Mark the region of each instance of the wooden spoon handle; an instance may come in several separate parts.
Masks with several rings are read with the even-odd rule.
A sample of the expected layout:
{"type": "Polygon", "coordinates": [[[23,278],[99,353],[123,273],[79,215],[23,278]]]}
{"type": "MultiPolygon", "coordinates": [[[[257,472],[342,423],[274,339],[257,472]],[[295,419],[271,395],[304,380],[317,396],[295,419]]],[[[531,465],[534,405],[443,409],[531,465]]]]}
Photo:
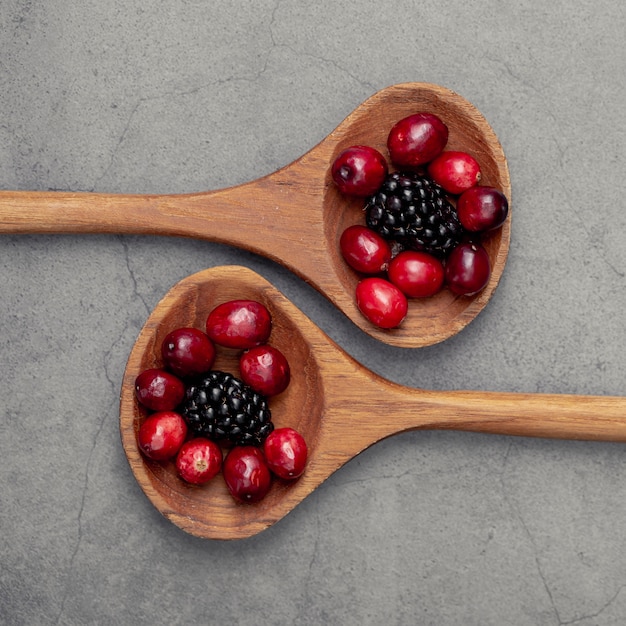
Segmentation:
{"type": "Polygon", "coordinates": [[[0,233],[101,233],[176,236],[198,238],[231,245],[254,252],[281,263],[300,275],[307,274],[310,268],[329,267],[328,254],[325,248],[322,202],[325,182],[309,171],[319,172],[318,156],[306,155],[291,165],[263,178],[235,187],[193,194],[154,195],[65,192],[0,191],[0,233]],[[306,240],[306,251],[300,244],[306,240]]]}
{"type": "Polygon", "coordinates": [[[626,442],[626,398],[610,396],[581,396],[575,395],[461,391],[434,391],[409,388],[393,383],[354,365],[355,377],[359,382],[336,393],[326,412],[327,418],[324,430],[325,445],[332,454],[353,456],[377,441],[400,432],[419,429],[468,431],[482,433],[576,440],[590,440],[626,442]]]}
{"type": "Polygon", "coordinates": [[[614,441],[626,442],[626,398],[609,396],[587,396],[548,394],[451,392],[443,393],[429,392],[418,403],[427,400],[429,416],[433,420],[429,427],[441,429],[454,429],[497,434],[569,439],[614,441]]]}
{"type": "Polygon", "coordinates": [[[183,217],[189,217],[188,205],[194,206],[190,197],[133,195],[81,192],[60,192],[0,191],[0,233],[51,233],[55,234],[76,233],[153,234],[161,235],[172,234],[189,234],[190,222],[183,217]]]}
{"type": "Polygon", "coordinates": [[[397,419],[388,420],[397,430],[416,429],[449,429],[496,434],[579,440],[626,441],[626,397],[603,396],[457,391],[449,392],[425,391],[402,388],[396,390],[394,409],[397,413],[397,419]]]}
{"type": "Polygon", "coordinates": [[[18,191],[0,191],[0,233],[122,233],[168,235],[195,237],[226,243],[233,241],[251,246],[265,232],[288,239],[294,236],[289,227],[301,226],[301,217],[297,211],[310,204],[312,194],[320,204],[323,182],[315,185],[306,179],[304,158],[290,166],[263,178],[238,186],[214,191],[191,194],[153,195],[50,191],[46,192],[18,191]],[[280,224],[280,232],[274,227],[280,224]]]}

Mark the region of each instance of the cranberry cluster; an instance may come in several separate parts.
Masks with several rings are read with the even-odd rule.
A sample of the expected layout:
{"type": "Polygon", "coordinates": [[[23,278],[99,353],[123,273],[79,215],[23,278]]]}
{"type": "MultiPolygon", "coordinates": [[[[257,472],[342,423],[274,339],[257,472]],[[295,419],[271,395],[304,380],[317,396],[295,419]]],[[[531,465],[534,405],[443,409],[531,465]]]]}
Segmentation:
{"type": "MultiPolygon", "coordinates": [[[[408,298],[421,298],[433,296],[445,287],[457,295],[473,295],[481,291],[489,281],[491,270],[488,254],[476,236],[500,227],[508,215],[508,200],[501,190],[488,186],[480,186],[481,170],[478,161],[466,152],[445,150],[448,140],[448,128],[441,119],[432,113],[423,112],[411,115],[397,122],[388,133],[387,147],[391,163],[405,171],[425,171],[430,178],[454,198],[459,221],[466,232],[474,237],[457,245],[443,261],[425,251],[403,250],[397,252],[389,241],[367,226],[354,224],[345,230],[340,237],[340,250],[347,264],[365,277],[359,282],[356,292],[357,306],[367,319],[381,328],[393,328],[400,325],[408,312],[408,298]]],[[[380,189],[389,172],[387,160],[379,151],[369,146],[356,145],[343,150],[335,159],[331,168],[332,179],[341,193],[366,199],[380,189]]]]}
{"type": "Polygon", "coordinates": [[[290,382],[289,362],[278,349],[268,344],[272,323],[271,316],[265,305],[253,300],[232,300],[219,305],[208,314],[205,332],[191,327],[176,328],[165,337],[161,345],[163,366],[143,370],[135,380],[135,395],[140,404],[151,412],[141,424],[137,436],[139,449],[148,458],[158,461],[174,460],[178,475],[186,482],[197,485],[205,484],[221,471],[231,496],[241,502],[256,502],[265,496],[271,485],[272,475],[285,479],[295,479],[304,472],[307,456],[306,442],[300,433],[289,427],[274,429],[260,446],[240,445],[232,447],[225,455],[217,442],[202,436],[193,436],[179,408],[186,394],[186,382],[211,371],[216,357],[216,346],[242,351],[239,357],[240,378],[255,391],[266,396],[274,396],[285,390],[290,382]]]}

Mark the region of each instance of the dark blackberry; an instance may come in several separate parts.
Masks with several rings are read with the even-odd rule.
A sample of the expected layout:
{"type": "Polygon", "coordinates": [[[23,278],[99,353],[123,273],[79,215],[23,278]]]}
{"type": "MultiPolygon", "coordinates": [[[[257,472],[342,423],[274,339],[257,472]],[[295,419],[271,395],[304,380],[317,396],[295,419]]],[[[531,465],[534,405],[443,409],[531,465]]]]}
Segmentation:
{"type": "Polygon", "coordinates": [[[444,190],[429,178],[415,172],[395,172],[388,175],[378,192],[367,200],[365,208],[367,225],[385,238],[400,243],[404,248],[428,252],[439,257],[445,257],[461,241],[464,232],[455,209],[448,199],[444,190]]]}
{"type": "Polygon", "coordinates": [[[186,394],[181,411],[190,429],[195,435],[236,445],[261,445],[274,428],[267,400],[264,396],[256,392],[242,381],[229,373],[213,370],[187,387],[186,394]]]}

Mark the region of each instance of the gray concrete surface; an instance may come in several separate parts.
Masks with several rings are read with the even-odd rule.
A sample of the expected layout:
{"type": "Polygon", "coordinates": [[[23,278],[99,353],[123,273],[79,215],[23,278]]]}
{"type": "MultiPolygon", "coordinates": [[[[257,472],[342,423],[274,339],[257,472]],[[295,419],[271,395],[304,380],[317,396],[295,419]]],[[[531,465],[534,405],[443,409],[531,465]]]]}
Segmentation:
{"type": "Polygon", "coordinates": [[[136,485],[119,442],[118,398],[125,359],[149,311],[177,280],[202,268],[241,262],[272,280],[334,339],[370,368],[403,385],[432,388],[626,395],[624,311],[626,307],[626,49],[626,5],[618,0],[490,2],[360,2],[226,1],[3,0],[0,10],[0,187],[149,193],[198,191],[237,184],[273,171],[303,154],[375,90],[402,81],[428,81],[450,87],[474,103],[492,123],[508,155],[514,193],[512,245],[504,277],[489,307],[459,335],[430,349],[404,350],[378,345],[344,319],[319,295],[276,264],[229,247],[191,240],[127,236],[0,236],[0,504],[0,624],[297,624],[479,626],[612,626],[626,623],[626,449],[622,444],[556,441],[445,432],[401,434],[373,447],[338,472],[279,524],[247,541],[223,542],[192,538],[159,515],[136,485]]]}

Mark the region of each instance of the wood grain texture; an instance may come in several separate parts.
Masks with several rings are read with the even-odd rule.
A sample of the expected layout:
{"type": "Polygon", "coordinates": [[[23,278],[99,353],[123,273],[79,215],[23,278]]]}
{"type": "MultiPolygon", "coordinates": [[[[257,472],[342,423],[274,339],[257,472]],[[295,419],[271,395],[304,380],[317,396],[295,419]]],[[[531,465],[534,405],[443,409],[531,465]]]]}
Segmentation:
{"type": "Polygon", "coordinates": [[[174,195],[133,195],[94,193],[0,191],[0,233],[127,233],[200,238],[245,249],[278,262],[315,287],[365,332],[388,344],[405,347],[420,347],[435,344],[457,333],[478,315],[490,299],[501,277],[509,250],[511,214],[511,186],[506,158],[497,137],[485,119],[474,106],[457,94],[443,87],[426,83],[405,83],[383,89],[364,102],[318,145],[293,163],[265,177],[236,187],[199,193],[174,195]],[[411,301],[407,318],[398,329],[380,330],[366,320],[357,309],[354,295],[359,276],[344,263],[339,250],[339,236],[349,224],[364,223],[362,201],[347,199],[337,191],[330,177],[330,164],[343,149],[356,144],[369,144],[387,155],[386,141],[389,130],[401,118],[419,111],[428,111],[439,115],[450,129],[447,149],[468,151],[481,164],[482,184],[499,187],[509,199],[509,218],[502,227],[488,236],[484,242],[492,263],[492,275],[486,288],[474,297],[455,296],[446,290],[431,298],[411,301]]]}
{"type": "MultiPolygon", "coordinates": [[[[450,429],[497,434],[626,442],[626,398],[617,397],[423,390],[404,387],[383,379],[354,360],[268,282],[250,269],[234,266],[211,268],[184,279],[168,292],[146,322],[129,357],[123,380],[120,409],[120,429],[123,446],[135,477],[148,498],[161,513],[185,531],[203,538],[232,539],[250,537],[281,519],[335,471],[375,442],[403,431],[415,429],[450,429]],[[221,476],[202,488],[186,485],[177,478],[173,464],[151,462],[139,453],[135,436],[145,414],[134,397],[134,379],[143,369],[161,365],[160,345],[165,335],[176,327],[190,325],[203,329],[209,311],[221,302],[240,297],[255,299],[267,305],[274,319],[270,343],[284,352],[290,363],[293,378],[287,390],[269,401],[276,427],[291,426],[303,433],[309,447],[309,458],[305,474],[292,484],[276,480],[266,498],[257,504],[236,504],[227,492],[221,476]]],[[[215,366],[237,373],[237,352],[220,350],[215,366]]]]}

